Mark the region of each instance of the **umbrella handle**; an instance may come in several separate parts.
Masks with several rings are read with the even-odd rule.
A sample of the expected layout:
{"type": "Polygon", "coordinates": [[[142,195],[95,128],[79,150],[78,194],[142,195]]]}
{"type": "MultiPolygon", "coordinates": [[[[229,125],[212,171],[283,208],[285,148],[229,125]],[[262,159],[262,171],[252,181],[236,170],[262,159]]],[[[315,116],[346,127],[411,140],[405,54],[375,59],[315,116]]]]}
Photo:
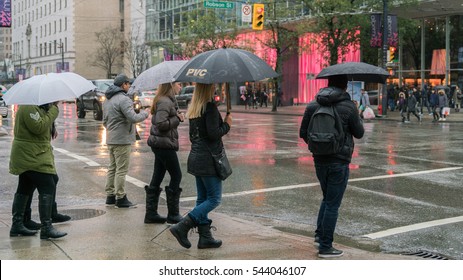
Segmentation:
{"type": "Polygon", "coordinates": [[[229,115],[231,110],[231,106],[230,93],[229,83],[226,83],[225,89],[225,93],[227,109],[227,115],[229,115]]]}

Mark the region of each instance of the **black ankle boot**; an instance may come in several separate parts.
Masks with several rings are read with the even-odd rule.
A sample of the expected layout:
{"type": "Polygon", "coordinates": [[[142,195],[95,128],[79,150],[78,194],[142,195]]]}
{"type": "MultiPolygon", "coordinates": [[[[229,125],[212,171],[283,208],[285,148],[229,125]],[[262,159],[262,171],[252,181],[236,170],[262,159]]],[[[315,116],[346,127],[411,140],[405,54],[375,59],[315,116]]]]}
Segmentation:
{"type": "Polygon", "coordinates": [[[167,204],[168,210],[167,223],[171,224],[175,224],[181,221],[183,218],[179,213],[179,201],[182,190],[181,188],[175,189],[171,189],[167,185],[165,189],[166,191],[167,204]]]}
{"type": "Polygon", "coordinates": [[[186,215],[181,221],[174,225],[170,227],[170,231],[174,236],[182,247],[187,248],[187,249],[191,247],[191,243],[188,239],[188,234],[189,230],[195,226],[195,222],[188,216],[190,215],[186,215]]]}
{"type": "Polygon", "coordinates": [[[53,196],[49,194],[39,194],[39,209],[40,217],[42,224],[40,235],[40,239],[59,238],[67,235],[67,233],[61,232],[55,229],[52,225],[52,220],[51,216],[52,214],[53,200],[53,196]]]}
{"type": "Polygon", "coordinates": [[[163,217],[158,214],[157,209],[158,211],[158,206],[160,194],[162,190],[160,187],[154,187],[150,188],[150,186],[145,186],[146,198],[146,211],[144,221],[144,223],[158,223],[162,224],[166,222],[166,217],[163,217]]]}
{"type": "Polygon", "coordinates": [[[222,241],[214,239],[211,233],[211,228],[216,228],[211,226],[211,223],[203,225],[198,225],[199,240],[197,245],[198,249],[214,248],[218,248],[222,245],[222,241]]]}
{"type": "Polygon", "coordinates": [[[38,232],[34,230],[30,230],[24,226],[24,214],[29,196],[17,193],[16,192],[14,199],[12,209],[13,218],[12,219],[12,225],[10,231],[10,237],[19,236],[30,236],[34,235],[38,232]]]}

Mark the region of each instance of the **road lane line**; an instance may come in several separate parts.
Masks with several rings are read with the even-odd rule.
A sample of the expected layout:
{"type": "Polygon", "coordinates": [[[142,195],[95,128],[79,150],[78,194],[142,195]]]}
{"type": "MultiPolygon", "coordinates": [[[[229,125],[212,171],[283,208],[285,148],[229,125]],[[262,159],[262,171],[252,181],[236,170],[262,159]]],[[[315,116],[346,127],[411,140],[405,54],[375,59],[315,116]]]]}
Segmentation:
{"type": "Polygon", "coordinates": [[[134,185],[141,188],[144,188],[145,184],[146,185],[148,184],[144,182],[128,175],[126,175],[126,181],[133,184],[134,185]]]}
{"type": "Polygon", "coordinates": [[[367,234],[362,236],[372,239],[377,239],[394,235],[427,228],[438,226],[455,223],[463,222],[463,215],[458,217],[448,218],[439,220],[435,220],[416,224],[400,227],[390,229],[374,233],[367,234]]]}
{"type": "Polygon", "coordinates": [[[87,158],[76,154],[63,149],[54,147],[54,150],[59,152],[65,155],[76,159],[83,162],[88,165],[91,166],[100,166],[100,164],[87,158]]]}
{"type": "Polygon", "coordinates": [[[349,182],[353,182],[364,181],[368,180],[385,179],[399,177],[413,176],[416,175],[427,174],[431,173],[440,172],[450,171],[462,169],[463,167],[450,167],[448,168],[444,168],[428,170],[419,171],[413,172],[403,173],[388,175],[384,175],[368,177],[361,178],[349,179],[349,182]]]}

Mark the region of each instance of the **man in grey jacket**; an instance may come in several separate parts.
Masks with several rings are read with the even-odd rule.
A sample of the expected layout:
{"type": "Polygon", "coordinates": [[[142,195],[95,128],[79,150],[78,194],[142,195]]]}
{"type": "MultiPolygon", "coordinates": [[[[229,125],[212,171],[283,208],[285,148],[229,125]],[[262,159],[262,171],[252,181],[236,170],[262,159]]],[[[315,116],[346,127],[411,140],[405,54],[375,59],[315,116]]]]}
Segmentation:
{"type": "Polygon", "coordinates": [[[116,208],[130,208],[136,206],[128,200],[125,190],[125,177],[128,172],[131,149],[131,145],[136,139],[136,131],[135,124],[144,120],[149,116],[148,111],[142,111],[138,114],[135,112],[133,102],[127,94],[131,84],[130,80],[126,75],[120,74],[114,80],[114,85],[110,86],[105,94],[106,100],[103,105],[103,124],[106,129],[106,143],[108,147],[110,158],[105,189],[107,195],[106,202],[107,205],[115,205],[116,208]]]}

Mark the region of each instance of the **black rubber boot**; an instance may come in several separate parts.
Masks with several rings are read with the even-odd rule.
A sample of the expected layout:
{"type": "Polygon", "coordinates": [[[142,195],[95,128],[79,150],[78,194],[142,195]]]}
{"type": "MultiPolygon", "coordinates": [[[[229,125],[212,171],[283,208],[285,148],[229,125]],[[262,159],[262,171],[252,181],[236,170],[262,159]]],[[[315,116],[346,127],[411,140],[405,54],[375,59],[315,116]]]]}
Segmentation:
{"type": "Polygon", "coordinates": [[[55,229],[52,225],[52,220],[51,215],[52,217],[53,199],[53,195],[49,194],[39,194],[39,209],[40,217],[42,224],[42,226],[40,234],[40,238],[43,239],[56,238],[60,238],[67,235],[67,233],[61,232],[55,229]]]}
{"type": "Polygon", "coordinates": [[[160,194],[163,190],[159,187],[155,187],[145,186],[146,198],[146,211],[144,221],[144,223],[158,223],[162,224],[166,222],[166,217],[163,217],[159,215],[157,211],[158,209],[158,205],[160,194]]]}
{"type": "Polygon", "coordinates": [[[197,245],[198,249],[214,248],[218,248],[222,245],[222,241],[214,239],[211,233],[211,229],[216,227],[212,227],[210,222],[209,224],[202,225],[198,225],[199,240],[197,245]]]}
{"type": "Polygon", "coordinates": [[[34,230],[30,230],[24,226],[24,214],[29,196],[17,193],[16,192],[14,199],[12,209],[12,215],[13,213],[12,221],[12,225],[10,231],[10,237],[19,236],[30,236],[34,235],[38,232],[34,230]]]}
{"type": "Polygon", "coordinates": [[[191,247],[191,243],[188,239],[188,234],[189,230],[196,226],[195,225],[194,221],[188,216],[190,215],[186,215],[180,222],[170,227],[170,231],[174,236],[182,247],[187,248],[187,249],[191,247]]]}
{"type": "Polygon", "coordinates": [[[57,212],[57,203],[55,202],[53,202],[52,211],[52,223],[60,223],[65,222],[71,220],[71,217],[67,215],[61,214],[57,212]]]}
{"type": "Polygon", "coordinates": [[[171,224],[175,224],[181,221],[183,218],[179,213],[179,205],[180,195],[182,191],[181,187],[176,190],[174,190],[166,186],[165,190],[166,190],[167,205],[168,209],[167,223],[171,224]]]}
{"type": "MultiPolygon", "coordinates": [[[[41,228],[41,224],[36,222],[31,219],[31,213],[32,211],[30,207],[30,203],[28,201],[28,206],[26,206],[26,209],[24,213],[24,218],[23,222],[24,226],[30,230],[38,230],[41,228]]],[[[30,201],[30,198],[29,199],[30,201]]]]}

